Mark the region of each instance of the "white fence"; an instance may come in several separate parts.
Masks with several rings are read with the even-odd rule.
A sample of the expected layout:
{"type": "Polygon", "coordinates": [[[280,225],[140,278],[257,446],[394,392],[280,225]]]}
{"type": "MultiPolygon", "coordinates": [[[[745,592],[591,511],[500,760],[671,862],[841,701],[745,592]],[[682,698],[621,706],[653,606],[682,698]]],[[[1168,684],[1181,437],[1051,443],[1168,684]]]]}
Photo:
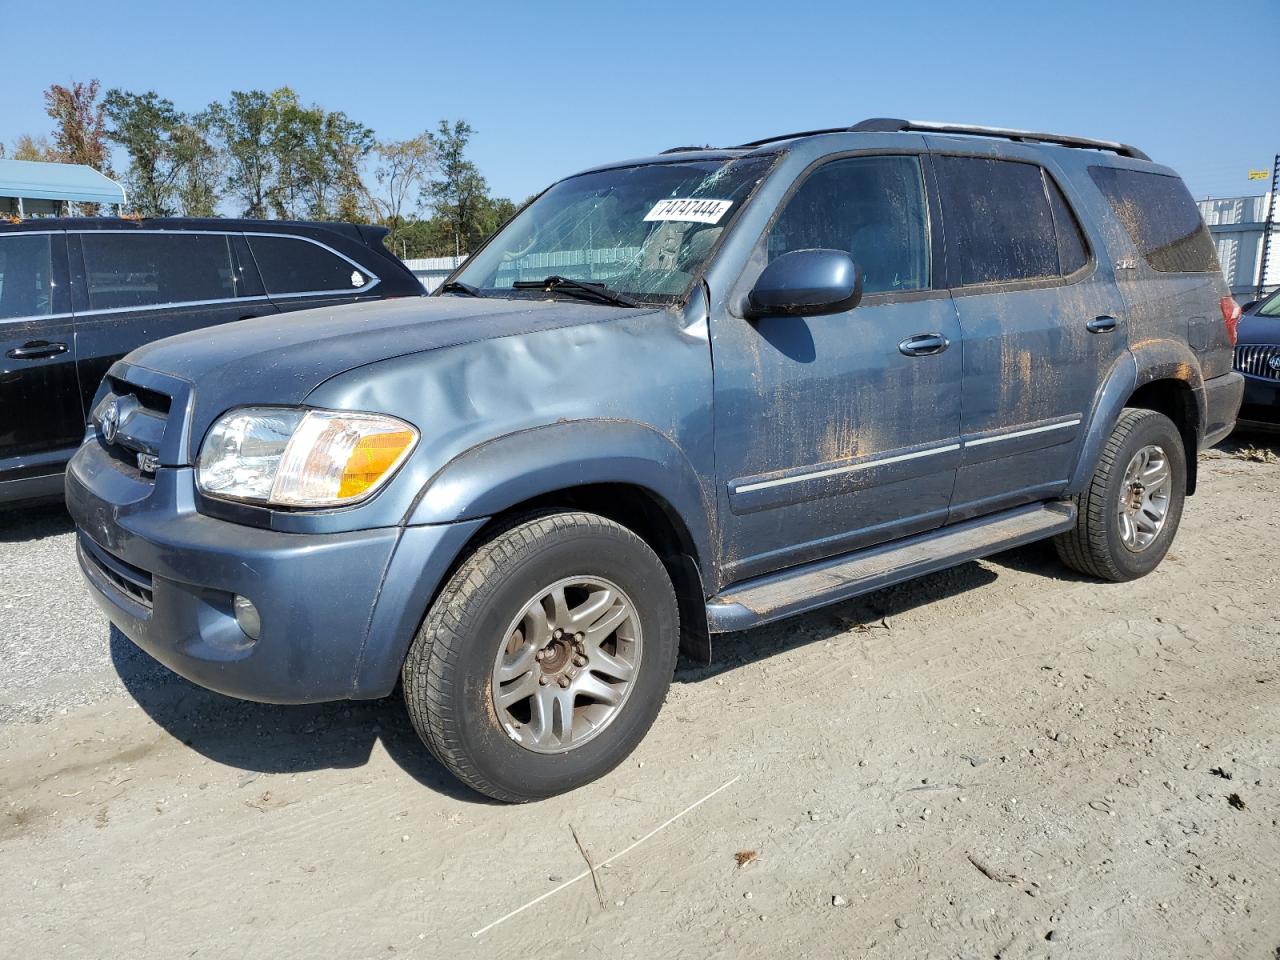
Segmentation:
{"type": "Polygon", "coordinates": [[[465,260],[466,256],[456,256],[405,260],[406,265],[422,284],[428,293],[433,292],[443,281],[450,274],[465,260]]]}

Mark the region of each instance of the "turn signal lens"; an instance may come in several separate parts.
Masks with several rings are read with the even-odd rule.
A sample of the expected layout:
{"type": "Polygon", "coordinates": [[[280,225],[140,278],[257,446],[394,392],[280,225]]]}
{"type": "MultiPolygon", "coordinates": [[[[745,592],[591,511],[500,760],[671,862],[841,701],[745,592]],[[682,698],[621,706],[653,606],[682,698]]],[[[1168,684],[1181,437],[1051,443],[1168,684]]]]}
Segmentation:
{"type": "Polygon", "coordinates": [[[338,493],[340,500],[359,496],[371,488],[398,463],[404,452],[414,444],[414,434],[410,431],[396,431],[365,437],[358,441],[348,460],[342,475],[338,493]]]}

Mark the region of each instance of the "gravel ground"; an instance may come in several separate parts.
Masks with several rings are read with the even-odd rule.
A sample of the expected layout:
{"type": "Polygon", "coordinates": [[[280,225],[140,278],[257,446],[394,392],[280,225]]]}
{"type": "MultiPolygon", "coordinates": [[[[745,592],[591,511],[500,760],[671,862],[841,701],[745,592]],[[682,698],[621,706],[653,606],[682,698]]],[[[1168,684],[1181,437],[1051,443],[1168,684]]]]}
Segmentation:
{"type": "Polygon", "coordinates": [[[711,667],[682,666],[657,725],[635,755],[607,778],[567,796],[524,807],[493,805],[459,787],[421,750],[396,701],[294,707],[243,704],[201,690],[167,672],[111,633],[78,579],[69,524],[53,507],[0,520],[0,880],[0,955],[80,958],[469,956],[1060,958],[1280,957],[1280,575],[1274,552],[1280,533],[1280,445],[1209,453],[1170,557],[1153,575],[1130,584],[1101,584],[1065,573],[1042,545],[994,557],[750,633],[721,638],[711,667]],[[594,877],[563,886],[584,870],[583,850],[600,866],[594,877]]]}

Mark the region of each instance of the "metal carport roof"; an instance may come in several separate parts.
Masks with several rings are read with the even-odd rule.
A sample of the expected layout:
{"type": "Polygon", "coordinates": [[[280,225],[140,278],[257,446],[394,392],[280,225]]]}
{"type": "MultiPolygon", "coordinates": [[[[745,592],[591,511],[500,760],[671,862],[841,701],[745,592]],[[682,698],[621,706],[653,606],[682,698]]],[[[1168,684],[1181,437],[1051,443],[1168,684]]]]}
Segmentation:
{"type": "Polygon", "coordinates": [[[56,200],[88,203],[123,204],[126,198],[124,188],[113,180],[87,166],[82,165],[18,160],[0,160],[0,197],[56,200]]]}

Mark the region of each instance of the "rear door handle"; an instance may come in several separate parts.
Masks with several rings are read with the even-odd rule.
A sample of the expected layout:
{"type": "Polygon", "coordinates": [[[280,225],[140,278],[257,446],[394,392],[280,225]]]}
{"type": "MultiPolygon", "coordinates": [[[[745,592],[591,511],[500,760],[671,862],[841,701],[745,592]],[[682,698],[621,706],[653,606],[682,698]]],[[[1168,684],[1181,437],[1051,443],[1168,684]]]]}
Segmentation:
{"type": "Polygon", "coordinates": [[[1116,329],[1118,325],[1118,320],[1112,316],[1105,315],[1094,318],[1086,323],[1086,329],[1092,333],[1110,332],[1116,329]]]}
{"type": "Polygon", "coordinates": [[[67,352],[68,348],[67,343],[40,341],[32,341],[8,351],[7,356],[12,359],[24,360],[49,358],[67,352]]]}
{"type": "Polygon", "coordinates": [[[943,335],[939,333],[929,333],[916,335],[903,340],[898,346],[899,351],[904,355],[911,357],[920,357],[938,354],[946,350],[951,342],[943,335]]]}

